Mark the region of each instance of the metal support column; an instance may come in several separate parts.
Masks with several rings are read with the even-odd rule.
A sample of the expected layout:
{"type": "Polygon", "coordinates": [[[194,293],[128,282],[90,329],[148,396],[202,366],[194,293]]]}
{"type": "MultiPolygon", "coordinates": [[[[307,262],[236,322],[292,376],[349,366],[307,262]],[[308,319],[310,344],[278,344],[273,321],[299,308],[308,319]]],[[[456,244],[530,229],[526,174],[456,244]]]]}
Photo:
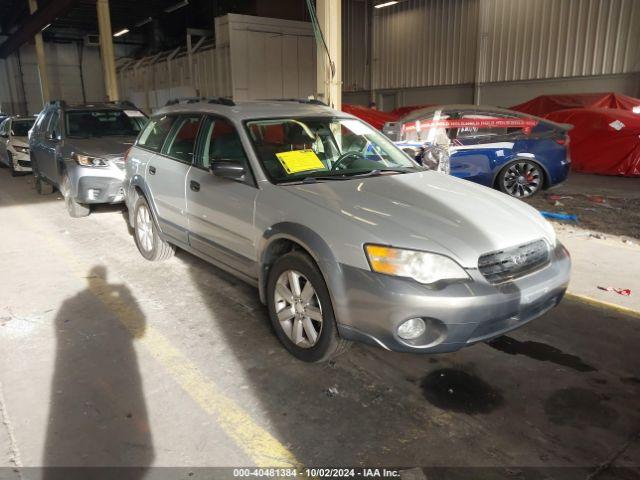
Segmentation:
{"type": "Polygon", "coordinates": [[[97,0],[97,11],[100,40],[100,45],[103,68],[104,79],[106,94],[110,101],[117,101],[119,98],[115,62],[109,6],[109,0],[97,0]]]}
{"type": "Polygon", "coordinates": [[[319,98],[327,103],[335,109],[341,109],[342,87],[341,60],[341,0],[317,0],[316,5],[318,21],[326,42],[328,53],[319,44],[317,55],[317,90],[319,98]]]}
{"type": "MultiPolygon", "coordinates": [[[[43,106],[50,100],[50,93],[47,73],[44,46],[42,38],[42,35],[39,31],[34,37],[38,68],[41,92],[43,106]]],[[[38,8],[36,0],[28,0],[29,6],[30,14],[34,15],[38,8]]]]}
{"type": "Polygon", "coordinates": [[[489,33],[487,29],[487,8],[488,8],[486,0],[479,0],[477,3],[477,35],[476,64],[474,84],[474,101],[475,105],[481,105],[481,92],[482,86],[485,81],[486,74],[487,52],[488,37],[489,33]]]}

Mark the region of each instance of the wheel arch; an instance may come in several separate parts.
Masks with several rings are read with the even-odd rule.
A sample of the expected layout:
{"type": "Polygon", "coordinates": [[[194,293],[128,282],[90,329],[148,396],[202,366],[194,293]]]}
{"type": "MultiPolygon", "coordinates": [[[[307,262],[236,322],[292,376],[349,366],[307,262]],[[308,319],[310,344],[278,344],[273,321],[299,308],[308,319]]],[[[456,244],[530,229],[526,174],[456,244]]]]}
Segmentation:
{"type": "Polygon", "coordinates": [[[331,285],[331,277],[328,266],[335,264],[336,260],[327,243],[314,231],[303,225],[290,222],[283,222],[270,227],[260,239],[258,249],[258,286],[261,303],[266,304],[266,286],[270,269],[277,259],[283,255],[292,251],[303,251],[309,255],[320,271],[326,283],[333,303],[333,297],[331,285]]]}

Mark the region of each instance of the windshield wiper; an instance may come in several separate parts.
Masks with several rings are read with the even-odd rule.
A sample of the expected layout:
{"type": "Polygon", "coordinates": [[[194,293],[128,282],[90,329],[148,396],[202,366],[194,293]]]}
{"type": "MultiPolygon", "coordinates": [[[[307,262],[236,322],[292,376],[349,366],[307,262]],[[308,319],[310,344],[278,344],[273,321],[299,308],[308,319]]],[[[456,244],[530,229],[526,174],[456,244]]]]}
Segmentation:
{"type": "Polygon", "coordinates": [[[410,173],[406,168],[384,168],[382,169],[374,169],[370,171],[357,174],[350,176],[353,178],[360,178],[378,176],[388,172],[395,173],[410,173]]]}

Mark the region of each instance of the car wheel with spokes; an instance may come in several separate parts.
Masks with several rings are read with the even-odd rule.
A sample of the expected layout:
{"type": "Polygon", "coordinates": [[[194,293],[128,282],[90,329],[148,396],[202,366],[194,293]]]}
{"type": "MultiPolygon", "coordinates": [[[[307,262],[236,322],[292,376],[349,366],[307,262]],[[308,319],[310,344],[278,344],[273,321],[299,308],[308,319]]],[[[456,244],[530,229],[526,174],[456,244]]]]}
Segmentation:
{"type": "Polygon", "coordinates": [[[137,201],[134,208],[134,237],[136,245],[138,249],[144,258],[150,261],[159,261],[173,257],[176,248],[164,240],[159,235],[157,227],[149,206],[145,198],[141,196],[137,201]]]}
{"type": "Polygon", "coordinates": [[[339,337],[329,293],[322,274],[311,258],[302,252],[296,251],[289,253],[278,259],[270,270],[267,285],[268,308],[272,324],[278,337],[288,351],[301,360],[308,362],[319,362],[328,360],[345,350],[351,343],[339,337]]]}
{"type": "Polygon", "coordinates": [[[498,185],[501,191],[511,196],[519,198],[525,198],[533,195],[539,191],[542,187],[544,182],[544,173],[541,167],[537,163],[525,160],[519,160],[506,166],[499,175],[498,181],[498,185]]]}

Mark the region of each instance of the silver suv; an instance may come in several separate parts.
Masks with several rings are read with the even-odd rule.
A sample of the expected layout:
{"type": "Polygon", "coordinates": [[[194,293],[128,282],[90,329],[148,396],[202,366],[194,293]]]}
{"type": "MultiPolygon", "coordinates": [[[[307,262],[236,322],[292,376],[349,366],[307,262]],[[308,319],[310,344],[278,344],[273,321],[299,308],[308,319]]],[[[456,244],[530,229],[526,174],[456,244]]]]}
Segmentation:
{"type": "Polygon", "coordinates": [[[405,352],[449,352],[495,337],[521,326],[559,304],[569,281],[570,257],[550,226],[536,210],[497,191],[423,169],[380,133],[354,117],[321,105],[288,101],[236,103],[222,99],[181,102],[166,107],[153,116],[126,158],[125,194],[136,245],[144,258],[154,261],[169,258],[178,246],[257,286],[261,300],[266,304],[277,336],[291,353],[304,361],[323,361],[333,356],[353,340],[405,352]]]}
{"type": "Polygon", "coordinates": [[[57,187],[64,197],[68,212],[73,217],[82,217],[90,214],[90,204],[123,202],[124,197],[122,187],[124,176],[124,153],[131,146],[147,120],[146,116],[129,102],[119,102],[73,105],[60,101],[51,101],[39,115],[29,137],[31,161],[38,194],[50,194],[57,187]]]}

